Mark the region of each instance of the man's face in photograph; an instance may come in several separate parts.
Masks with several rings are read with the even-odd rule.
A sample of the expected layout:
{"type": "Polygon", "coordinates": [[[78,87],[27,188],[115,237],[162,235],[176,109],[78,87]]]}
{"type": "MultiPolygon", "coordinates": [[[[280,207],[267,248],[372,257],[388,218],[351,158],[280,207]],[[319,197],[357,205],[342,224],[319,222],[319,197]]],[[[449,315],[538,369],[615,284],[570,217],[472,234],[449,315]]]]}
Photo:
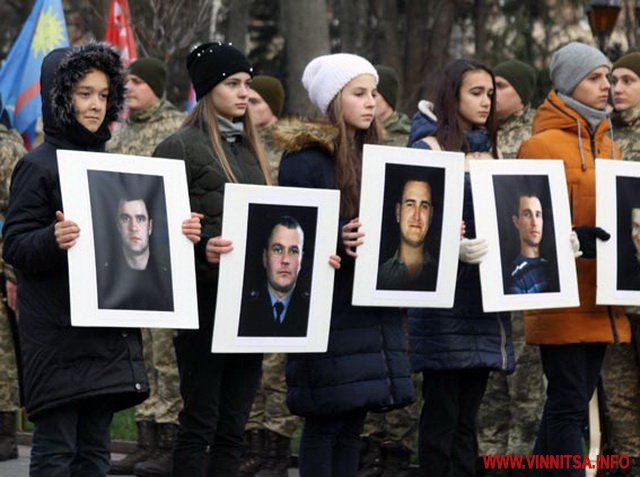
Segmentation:
{"type": "Polygon", "coordinates": [[[123,246],[128,250],[134,254],[143,254],[149,247],[149,238],[152,232],[152,222],[149,216],[145,202],[140,199],[136,200],[128,201],[121,200],[119,204],[117,219],[118,229],[123,246]]]}
{"type": "Polygon", "coordinates": [[[263,253],[263,265],[266,270],[268,284],[272,289],[282,293],[290,293],[295,286],[302,262],[303,250],[303,237],[300,228],[290,229],[282,225],[277,225],[273,230],[269,239],[267,248],[263,253]]]}
{"type": "Polygon", "coordinates": [[[640,208],[633,208],[631,212],[631,234],[632,240],[636,250],[636,253],[640,253],[640,208]]]}
{"type": "Polygon", "coordinates": [[[411,180],[405,184],[400,204],[396,204],[396,216],[400,229],[401,241],[412,247],[418,247],[423,245],[431,223],[433,212],[431,196],[431,189],[428,183],[424,181],[415,181],[411,180]]]}
{"type": "Polygon", "coordinates": [[[514,225],[518,231],[521,243],[523,242],[531,247],[539,246],[542,239],[543,229],[543,220],[542,209],[540,201],[536,196],[521,196],[519,202],[518,216],[513,216],[512,219],[514,225]]]}

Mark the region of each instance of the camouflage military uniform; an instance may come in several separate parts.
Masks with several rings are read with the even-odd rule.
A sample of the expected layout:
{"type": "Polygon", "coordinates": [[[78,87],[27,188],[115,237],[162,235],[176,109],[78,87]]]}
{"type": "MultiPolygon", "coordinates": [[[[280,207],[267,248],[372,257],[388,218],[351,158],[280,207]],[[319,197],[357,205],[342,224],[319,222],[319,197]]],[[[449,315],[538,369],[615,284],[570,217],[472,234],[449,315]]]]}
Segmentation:
{"type": "MultiPolygon", "coordinates": [[[[1,371],[0,376],[0,412],[15,412],[19,406],[18,381],[14,346],[8,318],[4,304],[0,304],[0,367],[1,371]]],[[[24,148],[22,139],[16,131],[7,129],[4,125],[0,124],[0,218],[4,223],[4,215],[7,209],[9,196],[9,190],[11,174],[16,163],[26,152],[24,148]]],[[[1,247],[0,250],[0,263],[6,276],[10,278],[14,275],[1,259],[1,247]]],[[[15,282],[15,277],[11,280],[15,282]]]]}
{"type": "Polygon", "coordinates": [[[291,440],[295,432],[298,424],[298,417],[291,414],[286,404],[286,393],[287,389],[285,377],[286,354],[265,354],[262,366],[262,378],[261,385],[254,400],[246,430],[259,429],[267,429],[291,440]]]}
{"type": "MultiPolygon", "coordinates": [[[[515,372],[509,376],[499,372],[491,373],[483,400],[477,416],[479,449],[480,454],[530,454],[536,439],[545,398],[542,366],[537,346],[530,346],[525,343],[522,312],[513,312],[512,317],[512,341],[516,362],[515,372]]],[[[498,146],[504,158],[515,158],[521,143],[530,137],[534,112],[527,108],[514,113],[501,122],[498,132],[498,146]]]]}
{"type": "Polygon", "coordinates": [[[498,145],[503,158],[508,158],[513,159],[517,157],[517,153],[522,141],[531,137],[534,112],[531,108],[527,107],[514,113],[500,121],[498,132],[498,145]]]}
{"type": "MultiPolygon", "coordinates": [[[[612,443],[617,453],[636,457],[640,456],[640,316],[639,311],[636,307],[628,309],[632,333],[632,339],[630,344],[613,345],[608,347],[603,365],[602,378],[609,404],[609,414],[611,422],[612,443]]],[[[620,148],[624,160],[640,161],[640,104],[621,113],[616,113],[612,118],[615,142],[620,148]]]]}
{"type": "Polygon", "coordinates": [[[395,111],[383,122],[382,126],[385,134],[384,141],[385,145],[402,147],[406,147],[408,144],[408,138],[411,128],[411,119],[406,115],[395,111]]]}
{"type": "Polygon", "coordinates": [[[278,183],[279,164],[281,159],[281,152],[276,150],[273,142],[272,133],[277,124],[277,122],[272,125],[262,128],[258,130],[259,139],[260,139],[271,174],[271,179],[273,185],[278,183]]]}
{"type": "MultiPolygon", "coordinates": [[[[246,427],[247,431],[258,429],[267,429],[291,440],[298,425],[299,420],[297,416],[292,416],[286,404],[286,393],[287,389],[285,376],[286,360],[286,354],[265,354],[262,366],[262,380],[254,401],[246,427]]],[[[273,125],[261,128],[258,132],[271,173],[272,184],[278,184],[278,173],[281,154],[275,147],[273,142],[272,133],[277,123],[273,125]]]]}
{"type": "MultiPolygon", "coordinates": [[[[174,330],[162,329],[142,329],[142,336],[145,365],[149,375],[150,397],[136,408],[135,421],[151,421],[161,424],[177,424],[177,418],[182,405],[179,386],[179,377],[173,344],[174,330]]],[[[115,153],[132,155],[151,156],[157,145],[170,135],[177,131],[185,118],[185,113],[178,111],[168,100],[162,99],[155,107],[138,113],[132,112],[128,120],[107,145],[107,151],[115,153]]]]}

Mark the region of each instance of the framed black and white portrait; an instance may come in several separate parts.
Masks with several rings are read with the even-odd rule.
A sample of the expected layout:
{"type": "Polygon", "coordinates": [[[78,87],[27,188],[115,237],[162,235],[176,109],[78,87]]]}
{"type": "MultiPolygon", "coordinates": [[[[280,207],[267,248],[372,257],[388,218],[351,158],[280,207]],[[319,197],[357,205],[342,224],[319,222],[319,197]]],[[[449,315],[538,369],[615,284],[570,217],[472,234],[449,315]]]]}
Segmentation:
{"type": "Polygon", "coordinates": [[[479,160],[470,162],[476,236],[488,239],[489,251],[480,265],[483,307],[486,312],[578,306],[579,302],[577,286],[575,260],[570,242],[571,220],[563,165],[562,161],[531,160],[484,161],[479,160]]]}
{"type": "Polygon", "coordinates": [[[365,233],[364,244],[357,249],[353,298],[353,305],[431,307],[449,307],[453,305],[458,258],[458,247],[462,209],[464,170],[464,156],[458,153],[366,145],[364,149],[360,212],[359,216],[365,233]]]}
{"type": "Polygon", "coordinates": [[[180,161],[134,156],[61,150],[57,153],[65,218],[76,222],[81,229],[79,241],[68,251],[71,307],[71,321],[74,326],[146,327],[155,328],[198,328],[193,245],[181,232],[182,221],[190,217],[190,210],[184,165],[180,161]]]}
{"type": "Polygon", "coordinates": [[[597,240],[597,286],[596,303],[604,305],[619,305],[640,306],[640,163],[628,161],[599,160],[596,163],[596,224],[612,235],[608,241],[597,240]]]}
{"type": "Polygon", "coordinates": [[[218,293],[212,347],[212,352],[311,352],[326,351],[330,320],[334,272],[329,263],[329,256],[335,253],[338,227],[339,191],[226,184],[222,236],[233,242],[233,250],[221,257],[218,293]]]}

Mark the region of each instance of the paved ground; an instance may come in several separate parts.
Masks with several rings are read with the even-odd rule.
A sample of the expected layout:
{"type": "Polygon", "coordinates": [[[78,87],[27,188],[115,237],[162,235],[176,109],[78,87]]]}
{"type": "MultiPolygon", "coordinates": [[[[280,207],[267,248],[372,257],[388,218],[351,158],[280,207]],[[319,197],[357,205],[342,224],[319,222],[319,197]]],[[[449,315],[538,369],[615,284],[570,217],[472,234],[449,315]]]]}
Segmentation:
{"type": "MultiPolygon", "coordinates": [[[[0,462],[0,477],[28,477],[30,447],[26,446],[19,446],[19,458],[10,461],[0,462]]],[[[299,474],[297,469],[289,469],[289,477],[298,477],[299,474]]],[[[114,457],[119,458],[119,455],[114,457]]],[[[135,476],[127,476],[131,477],[135,476]]]]}

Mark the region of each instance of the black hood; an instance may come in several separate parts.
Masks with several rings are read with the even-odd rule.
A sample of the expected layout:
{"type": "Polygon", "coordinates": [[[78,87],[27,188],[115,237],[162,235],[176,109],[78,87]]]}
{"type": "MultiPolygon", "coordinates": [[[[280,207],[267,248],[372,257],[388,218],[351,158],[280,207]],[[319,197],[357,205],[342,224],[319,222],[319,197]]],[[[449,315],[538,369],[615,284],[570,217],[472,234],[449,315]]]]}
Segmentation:
{"type": "Polygon", "coordinates": [[[117,119],[125,100],[125,74],[119,55],[105,43],[90,43],[80,47],[55,49],[44,58],[41,70],[41,90],[44,132],[46,140],[60,147],[69,147],[94,150],[100,150],[111,136],[107,125],[117,119]],[[73,89],[76,83],[92,69],[96,69],[105,73],[109,80],[109,95],[105,120],[96,133],[92,133],[76,120],[73,105],[73,89]]]}

